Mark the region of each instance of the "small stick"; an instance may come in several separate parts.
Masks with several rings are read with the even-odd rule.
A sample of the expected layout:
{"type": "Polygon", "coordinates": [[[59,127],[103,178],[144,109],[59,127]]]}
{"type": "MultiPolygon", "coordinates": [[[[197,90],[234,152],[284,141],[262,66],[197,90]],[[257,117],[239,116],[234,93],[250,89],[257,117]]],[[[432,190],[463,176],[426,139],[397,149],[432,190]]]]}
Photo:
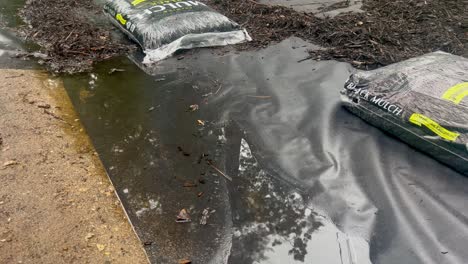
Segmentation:
{"type": "Polygon", "coordinates": [[[66,42],[70,36],[74,33],[74,30],[72,30],[69,35],[65,38],[63,42],[66,42]]]}
{"type": "Polygon", "coordinates": [[[270,96],[261,96],[247,95],[247,97],[255,98],[264,99],[269,99],[272,97],[270,96]]]}
{"type": "Polygon", "coordinates": [[[266,5],[261,3],[260,3],[253,0],[247,0],[250,2],[257,5],[266,5]]]}
{"type": "Polygon", "coordinates": [[[219,173],[223,176],[230,181],[232,181],[232,178],[224,173],[219,169],[216,167],[210,162],[208,162],[209,165],[219,173]]]}
{"type": "Polygon", "coordinates": [[[298,63],[308,60],[313,59],[313,57],[311,56],[309,56],[305,58],[297,61],[297,63],[298,63]]]}

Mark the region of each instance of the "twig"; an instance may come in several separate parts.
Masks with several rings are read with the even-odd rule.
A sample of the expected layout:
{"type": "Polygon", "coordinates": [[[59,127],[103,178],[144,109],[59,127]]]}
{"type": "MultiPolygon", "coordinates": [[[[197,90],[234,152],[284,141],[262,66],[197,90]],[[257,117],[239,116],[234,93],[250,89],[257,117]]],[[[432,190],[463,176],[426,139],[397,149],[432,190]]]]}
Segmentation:
{"type": "Polygon", "coordinates": [[[63,42],[66,42],[71,35],[73,34],[74,30],[72,30],[69,35],[65,38],[63,42]]]}
{"type": "Polygon", "coordinates": [[[56,119],[66,123],[64,119],[49,111],[48,110],[44,109],[44,113],[45,113],[51,116],[56,119]]]}
{"type": "Polygon", "coordinates": [[[19,74],[21,75],[10,76],[6,76],[5,79],[14,78],[16,78],[24,76],[24,74],[19,74]]]}
{"type": "Polygon", "coordinates": [[[269,99],[272,97],[270,96],[261,96],[247,95],[247,97],[255,98],[264,99],[269,99]]]}
{"type": "Polygon", "coordinates": [[[309,56],[305,58],[297,61],[297,63],[300,63],[307,60],[313,59],[313,57],[311,56],[309,56]]]}
{"type": "Polygon", "coordinates": [[[210,162],[207,163],[220,174],[230,181],[232,181],[232,178],[224,173],[219,169],[216,167],[210,162]]]}
{"type": "Polygon", "coordinates": [[[219,92],[222,87],[222,85],[219,85],[219,86],[218,90],[214,93],[217,94],[219,92]]]}

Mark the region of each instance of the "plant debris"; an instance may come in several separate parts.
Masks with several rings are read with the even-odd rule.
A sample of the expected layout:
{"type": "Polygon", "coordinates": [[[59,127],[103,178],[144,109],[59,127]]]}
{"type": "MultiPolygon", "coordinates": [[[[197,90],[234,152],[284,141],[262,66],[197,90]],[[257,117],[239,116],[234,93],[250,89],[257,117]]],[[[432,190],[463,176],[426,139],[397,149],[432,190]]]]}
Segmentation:
{"type": "Polygon", "coordinates": [[[221,175],[227,179],[227,180],[232,181],[232,178],[231,177],[227,175],[215,166],[213,164],[211,161],[208,161],[207,164],[221,175]]]}
{"type": "Polygon", "coordinates": [[[90,16],[94,14],[102,16],[101,7],[95,5],[92,0],[74,0],[70,1],[50,0],[46,1],[36,0],[28,0],[20,14],[29,26],[21,27],[21,32],[25,35],[27,39],[31,39],[39,44],[46,56],[40,58],[50,71],[61,73],[73,73],[91,71],[93,63],[107,59],[115,56],[124,54],[131,50],[131,45],[120,43],[112,39],[110,35],[111,25],[92,23],[90,16]]]}
{"type": "Polygon", "coordinates": [[[198,104],[194,104],[189,106],[189,110],[193,112],[193,111],[197,111],[199,109],[199,105],[198,104]]]}
{"type": "Polygon", "coordinates": [[[214,213],[217,210],[210,210],[210,208],[205,208],[202,212],[202,216],[200,221],[200,225],[206,225],[207,223],[207,221],[210,215],[214,213]]]}
{"type": "Polygon", "coordinates": [[[196,187],[199,186],[195,183],[191,181],[186,181],[183,185],[183,187],[189,187],[187,188],[196,187]]]}
{"type": "Polygon", "coordinates": [[[182,259],[178,261],[179,263],[180,264],[190,264],[193,262],[191,260],[187,259],[182,259]]]}
{"type": "Polygon", "coordinates": [[[3,165],[4,168],[15,165],[20,164],[16,161],[14,160],[11,160],[4,162],[3,165]]]}
{"type": "Polygon", "coordinates": [[[191,221],[190,217],[186,209],[185,208],[181,210],[177,216],[176,221],[176,222],[180,223],[184,223],[189,222],[191,221]]]}
{"type": "MultiPolygon", "coordinates": [[[[310,56],[305,59],[337,60],[348,62],[361,69],[371,69],[439,50],[462,56],[468,56],[468,10],[464,0],[428,0],[422,1],[364,0],[362,6],[363,12],[343,13],[334,17],[319,18],[311,14],[296,11],[287,7],[262,4],[254,0],[205,0],[208,4],[244,26],[253,37],[253,41],[235,46],[239,50],[262,48],[292,36],[298,37],[323,47],[324,49],[310,51],[310,56]]],[[[108,23],[94,23],[92,16],[102,16],[101,7],[94,4],[92,0],[77,0],[67,1],[51,0],[47,1],[35,0],[28,0],[21,14],[29,25],[21,30],[27,38],[37,42],[42,48],[39,58],[51,71],[71,73],[90,71],[93,63],[126,53],[137,46],[113,40],[110,34],[112,26],[108,23]]],[[[327,9],[341,7],[342,3],[327,9]]]]}
{"type": "Polygon", "coordinates": [[[351,63],[358,68],[371,69],[425,54],[429,52],[440,50],[459,55],[468,56],[468,15],[466,3],[462,0],[440,0],[412,1],[377,0],[363,0],[363,12],[357,13],[346,13],[330,18],[318,18],[311,14],[302,13],[286,7],[265,5],[252,0],[207,0],[209,5],[246,27],[254,41],[236,46],[240,49],[262,48],[273,42],[278,42],[292,36],[299,37],[326,48],[312,51],[310,59],[333,59],[351,63]]]}

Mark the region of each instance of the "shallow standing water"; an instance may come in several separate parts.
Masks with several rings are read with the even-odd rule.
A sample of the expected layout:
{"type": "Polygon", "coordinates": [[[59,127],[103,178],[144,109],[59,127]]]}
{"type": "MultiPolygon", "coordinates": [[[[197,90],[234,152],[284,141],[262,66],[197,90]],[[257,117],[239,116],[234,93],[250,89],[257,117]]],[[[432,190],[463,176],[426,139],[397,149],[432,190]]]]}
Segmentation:
{"type": "MultiPolygon", "coordinates": [[[[206,49],[180,60],[171,59],[152,70],[153,76],[146,74],[129,59],[121,58],[99,64],[93,73],[63,78],[68,92],[152,261],[159,263],[173,263],[182,258],[189,258],[195,263],[419,263],[462,263],[468,257],[464,249],[468,238],[468,209],[465,205],[468,183],[466,178],[372,127],[342,109],[339,102],[339,90],[352,69],[346,64],[334,62],[298,61],[305,57],[308,44],[296,39],[290,39],[282,43],[257,52],[218,55],[206,49]],[[176,216],[182,208],[188,209],[192,222],[176,223],[176,216]],[[191,111],[190,106],[197,104],[199,110],[191,111]],[[208,216],[206,226],[199,222],[208,216]]],[[[0,61],[2,66],[11,67],[15,62],[0,61]]],[[[22,42],[14,41],[13,47],[19,47],[22,42]]]]}

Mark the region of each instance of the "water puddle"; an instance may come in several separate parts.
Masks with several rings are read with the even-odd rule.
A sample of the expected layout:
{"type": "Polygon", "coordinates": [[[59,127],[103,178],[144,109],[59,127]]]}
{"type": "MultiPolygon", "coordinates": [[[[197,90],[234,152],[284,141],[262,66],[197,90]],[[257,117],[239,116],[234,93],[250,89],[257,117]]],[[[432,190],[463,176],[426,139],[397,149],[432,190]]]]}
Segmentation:
{"type": "MultiPolygon", "coordinates": [[[[459,215],[468,215],[462,203],[468,183],[451,171],[369,126],[339,107],[339,90],[351,71],[349,65],[335,62],[300,61],[308,56],[306,50],[314,47],[301,40],[293,38],[259,51],[219,54],[208,49],[196,51],[180,60],[173,58],[145,71],[138,65],[142,54],[126,58],[117,58],[98,64],[92,73],[63,77],[64,85],[75,107],[152,262],[157,263],[175,263],[180,259],[189,259],[196,263],[304,263],[321,262],[342,264],[407,262],[422,263],[430,257],[441,261],[437,248],[454,251],[453,263],[467,255],[462,250],[464,239],[454,234],[451,241],[440,242],[432,230],[445,230],[438,221],[462,225],[459,215]],[[418,193],[405,183],[410,178],[429,191],[418,193]],[[413,236],[420,219],[439,219],[435,222],[425,222],[419,236],[413,236]],[[423,197],[431,202],[424,208],[415,205],[423,197]],[[450,194],[438,190],[446,190],[450,184],[450,194]],[[396,188],[404,194],[394,195],[396,188]],[[447,210],[443,209],[448,204],[454,207],[447,210]],[[413,248],[421,249],[415,256],[413,248]]],[[[11,38],[3,37],[1,45],[7,45],[11,38]]]]}

